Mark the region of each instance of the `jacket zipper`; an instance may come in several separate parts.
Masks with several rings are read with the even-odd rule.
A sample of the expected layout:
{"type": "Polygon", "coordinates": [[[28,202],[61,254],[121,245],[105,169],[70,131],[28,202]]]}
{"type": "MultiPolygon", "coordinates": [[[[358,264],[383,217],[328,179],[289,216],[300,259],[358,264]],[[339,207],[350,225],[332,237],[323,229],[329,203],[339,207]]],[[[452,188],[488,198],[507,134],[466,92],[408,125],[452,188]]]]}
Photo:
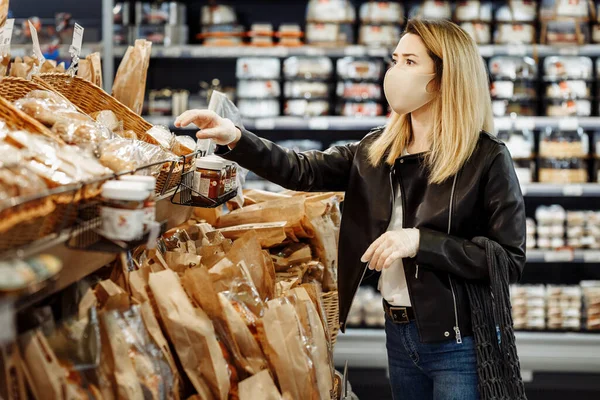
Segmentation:
{"type": "MultiPolygon", "coordinates": [[[[462,338],[459,326],[458,310],[457,305],[457,299],[452,279],[449,273],[448,278],[453,298],[454,312],[455,320],[455,324],[454,328],[456,341],[457,344],[462,344],[462,338]]],[[[454,195],[457,179],[457,175],[455,175],[452,187],[450,199],[449,210],[448,231],[448,235],[450,235],[451,231],[452,218],[453,208],[454,195]]]]}

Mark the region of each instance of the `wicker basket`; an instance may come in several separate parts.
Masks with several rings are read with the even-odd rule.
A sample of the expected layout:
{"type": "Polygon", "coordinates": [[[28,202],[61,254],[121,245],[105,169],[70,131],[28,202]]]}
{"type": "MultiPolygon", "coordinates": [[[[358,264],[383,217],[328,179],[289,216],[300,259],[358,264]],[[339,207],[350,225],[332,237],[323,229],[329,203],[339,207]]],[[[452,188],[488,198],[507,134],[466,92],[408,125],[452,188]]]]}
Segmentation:
{"type": "MultiPolygon", "coordinates": [[[[146,133],[153,126],[129,108],[104,91],[103,89],[80,77],[72,77],[66,74],[50,73],[52,74],[43,74],[34,77],[34,81],[51,88],[65,97],[87,115],[104,110],[111,110],[123,124],[123,129],[134,131],[138,139],[158,146],[157,141],[146,133]]],[[[156,192],[160,194],[165,193],[177,186],[180,180],[182,169],[188,170],[193,166],[180,163],[175,164],[166,162],[157,178],[156,192]]]]}
{"type": "Polygon", "coordinates": [[[340,327],[339,320],[339,314],[338,291],[331,291],[322,294],[322,300],[326,315],[328,328],[330,332],[332,347],[335,346],[340,327]]]}

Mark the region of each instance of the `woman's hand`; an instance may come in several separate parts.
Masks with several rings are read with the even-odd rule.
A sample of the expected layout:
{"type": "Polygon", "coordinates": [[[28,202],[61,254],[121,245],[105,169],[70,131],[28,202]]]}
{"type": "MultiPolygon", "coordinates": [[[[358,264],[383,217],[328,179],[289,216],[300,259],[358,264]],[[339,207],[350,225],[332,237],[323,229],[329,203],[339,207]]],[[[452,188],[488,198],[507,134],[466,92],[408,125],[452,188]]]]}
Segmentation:
{"type": "Polygon", "coordinates": [[[185,127],[193,123],[201,130],[196,133],[197,139],[211,139],[217,144],[223,146],[235,147],[235,144],[241,139],[241,131],[235,126],[231,120],[221,117],[212,111],[206,110],[187,110],[177,118],[174,124],[177,128],[185,127]]]}
{"type": "Polygon", "coordinates": [[[420,234],[418,229],[402,229],[397,231],[389,231],[382,235],[374,242],[370,246],[361,258],[361,262],[369,263],[368,269],[380,271],[384,268],[389,268],[396,260],[404,258],[412,258],[416,256],[419,245],[420,234]]]}

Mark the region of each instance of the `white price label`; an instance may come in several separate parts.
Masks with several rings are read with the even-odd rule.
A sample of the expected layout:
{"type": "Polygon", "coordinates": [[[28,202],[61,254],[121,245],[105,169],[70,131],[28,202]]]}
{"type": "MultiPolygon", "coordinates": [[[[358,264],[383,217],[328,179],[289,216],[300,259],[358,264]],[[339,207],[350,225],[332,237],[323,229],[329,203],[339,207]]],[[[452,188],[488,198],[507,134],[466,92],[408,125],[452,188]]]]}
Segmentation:
{"type": "Polygon", "coordinates": [[[536,125],[535,120],[534,118],[528,117],[520,117],[515,120],[515,128],[519,130],[534,130],[536,125]]]}
{"type": "Polygon", "coordinates": [[[14,19],[7,19],[4,26],[3,25],[1,36],[0,34],[1,39],[1,43],[0,44],[3,46],[10,46],[12,37],[12,34],[14,26],[14,19]]]}
{"type": "Polygon", "coordinates": [[[76,23],[75,22],[72,44],[70,49],[74,54],[75,55],[79,56],[81,52],[83,40],[84,28],[80,25],[76,23]]]}
{"type": "Polygon", "coordinates": [[[565,131],[570,131],[577,130],[579,127],[579,123],[578,118],[568,117],[564,117],[566,118],[561,118],[558,123],[559,129],[565,131]]]}
{"type": "Polygon", "coordinates": [[[41,50],[41,49],[38,36],[37,31],[34,25],[31,21],[28,21],[33,45],[33,50],[34,56],[40,60],[40,64],[45,59],[41,50]]]}
{"type": "Polygon", "coordinates": [[[344,52],[345,56],[360,57],[365,56],[366,54],[366,48],[362,46],[349,46],[345,47],[344,52]]]}
{"type": "Polygon", "coordinates": [[[275,120],[270,118],[264,118],[262,119],[257,119],[255,122],[255,128],[258,130],[273,130],[275,127],[275,120]]]}
{"type": "Polygon", "coordinates": [[[587,250],[583,252],[583,259],[585,263],[600,263],[600,251],[596,250],[587,250]]]}
{"type": "Polygon", "coordinates": [[[567,185],[563,186],[563,196],[579,197],[583,195],[583,185],[572,184],[571,185],[567,185]]]}
{"type": "Polygon", "coordinates": [[[0,303],[0,345],[6,344],[14,341],[16,333],[15,325],[14,320],[14,310],[13,303],[7,300],[2,300],[0,303]]]}
{"type": "Polygon", "coordinates": [[[328,130],[329,128],[329,121],[325,118],[311,118],[308,123],[309,129],[312,130],[328,130]]]}
{"type": "Polygon", "coordinates": [[[568,250],[562,250],[560,251],[549,251],[544,254],[544,258],[545,262],[569,262],[573,261],[574,257],[574,253],[572,251],[568,250]]]}

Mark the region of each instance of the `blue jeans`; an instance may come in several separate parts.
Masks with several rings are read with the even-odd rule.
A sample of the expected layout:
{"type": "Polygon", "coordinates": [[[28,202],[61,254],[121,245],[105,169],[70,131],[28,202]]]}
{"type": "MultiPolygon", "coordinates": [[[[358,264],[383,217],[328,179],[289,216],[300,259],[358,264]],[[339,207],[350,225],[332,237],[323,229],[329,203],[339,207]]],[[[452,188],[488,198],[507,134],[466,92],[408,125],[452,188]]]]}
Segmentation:
{"type": "Polygon", "coordinates": [[[391,387],[394,400],[479,400],[476,354],[473,337],[464,337],[462,344],[457,344],[454,339],[438,343],[421,343],[418,334],[416,323],[412,321],[407,324],[394,324],[386,317],[385,329],[391,387]]]}

